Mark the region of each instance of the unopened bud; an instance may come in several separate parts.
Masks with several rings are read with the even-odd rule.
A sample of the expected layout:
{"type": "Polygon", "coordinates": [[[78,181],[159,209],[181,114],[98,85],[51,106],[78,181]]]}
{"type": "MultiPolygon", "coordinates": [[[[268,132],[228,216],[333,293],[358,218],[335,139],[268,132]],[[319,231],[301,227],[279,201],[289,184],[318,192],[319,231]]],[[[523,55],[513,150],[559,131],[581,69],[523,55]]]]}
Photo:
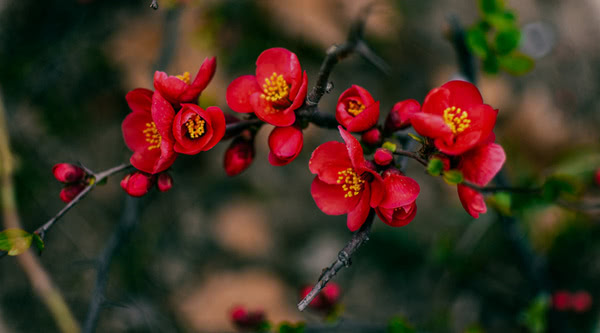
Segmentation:
{"type": "Polygon", "coordinates": [[[72,201],[78,194],[86,188],[86,185],[82,183],[73,183],[75,184],[70,184],[64,187],[61,191],[59,195],[61,200],[66,203],[68,203],[72,201]]]}
{"type": "Polygon", "coordinates": [[[168,191],[172,188],[173,184],[173,178],[167,172],[163,172],[158,175],[157,184],[159,191],[164,192],[168,191]]]}
{"type": "Polygon", "coordinates": [[[134,197],[140,197],[146,194],[152,185],[152,180],[151,176],[141,172],[137,171],[130,174],[126,175],[123,179],[120,184],[127,194],[134,197]]]}
{"type": "Polygon", "coordinates": [[[375,153],[374,156],[375,163],[381,166],[384,166],[388,165],[392,162],[393,158],[393,154],[388,150],[384,148],[378,148],[375,153]]]}
{"type": "Polygon", "coordinates": [[[363,133],[361,137],[362,142],[363,142],[367,144],[375,146],[380,144],[382,140],[382,135],[380,130],[376,127],[373,128],[363,133]]]}
{"type": "Polygon", "coordinates": [[[410,118],[413,114],[421,111],[421,107],[418,101],[411,99],[401,101],[395,104],[390,112],[387,117],[384,125],[387,132],[393,132],[411,126],[410,118]]]}
{"type": "Polygon", "coordinates": [[[237,137],[232,142],[225,152],[224,161],[224,167],[225,171],[228,176],[234,176],[242,172],[249,167],[253,160],[255,153],[253,140],[247,140],[242,137],[237,137]]]}
{"type": "Polygon", "coordinates": [[[63,183],[72,183],[80,181],[84,179],[86,175],[85,171],[80,167],[72,164],[66,163],[57,163],[52,169],[53,174],[55,178],[59,181],[63,183]]]}

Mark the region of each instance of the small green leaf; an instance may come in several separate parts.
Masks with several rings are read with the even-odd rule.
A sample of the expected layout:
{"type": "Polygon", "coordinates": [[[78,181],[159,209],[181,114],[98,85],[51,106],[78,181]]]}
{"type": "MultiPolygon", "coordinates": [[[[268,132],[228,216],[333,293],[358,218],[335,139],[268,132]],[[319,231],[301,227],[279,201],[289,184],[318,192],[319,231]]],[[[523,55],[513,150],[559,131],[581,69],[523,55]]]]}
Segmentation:
{"type": "Polygon", "coordinates": [[[32,238],[33,238],[31,234],[21,229],[14,228],[10,228],[0,232],[0,250],[8,251],[8,255],[13,256],[21,254],[27,250],[31,246],[32,238]]]}
{"type": "Polygon", "coordinates": [[[511,28],[504,29],[498,32],[495,39],[495,46],[497,51],[499,55],[506,55],[510,53],[518,47],[521,37],[521,33],[519,29],[514,27],[509,27],[511,28]]]}
{"type": "Polygon", "coordinates": [[[464,179],[462,172],[458,170],[454,169],[454,170],[445,171],[443,174],[443,179],[450,185],[456,185],[461,183],[465,180],[464,179]]]}
{"type": "Polygon", "coordinates": [[[504,216],[508,216],[512,215],[511,210],[511,204],[512,198],[510,194],[506,192],[499,192],[487,198],[488,203],[504,216]]]}
{"type": "Polygon", "coordinates": [[[298,324],[293,324],[288,322],[284,322],[280,324],[278,331],[280,333],[302,333],[304,332],[305,324],[302,322],[296,323],[298,324]]]}
{"type": "Polygon", "coordinates": [[[486,73],[491,74],[497,74],[499,71],[499,65],[497,56],[493,53],[489,53],[487,57],[483,59],[483,69],[486,73]]]}
{"type": "Polygon", "coordinates": [[[479,0],[479,8],[484,15],[492,14],[500,12],[504,10],[504,4],[503,0],[479,0]]]}
{"type": "Polygon", "coordinates": [[[414,140],[420,143],[423,143],[424,142],[423,138],[420,137],[411,133],[407,133],[409,137],[410,137],[414,140]]]}
{"type": "Polygon", "coordinates": [[[391,142],[387,141],[383,143],[382,148],[389,150],[391,152],[395,152],[397,148],[397,145],[391,142]]]}
{"type": "Polygon", "coordinates": [[[474,26],[473,28],[469,29],[467,33],[466,40],[467,45],[471,51],[473,53],[481,58],[486,58],[489,52],[489,48],[487,42],[485,32],[478,26],[474,26]]]}
{"type": "Polygon", "coordinates": [[[541,333],[546,331],[546,325],[547,327],[546,318],[547,312],[550,304],[550,300],[549,295],[543,294],[536,297],[525,310],[521,313],[519,318],[521,323],[527,328],[529,332],[534,333],[541,333]]]}
{"type": "Polygon", "coordinates": [[[430,175],[434,176],[438,176],[442,173],[444,166],[443,162],[441,159],[437,158],[431,158],[429,162],[427,167],[427,171],[430,175]]]}
{"type": "Polygon", "coordinates": [[[577,179],[571,176],[565,175],[553,175],[547,178],[542,188],[542,195],[544,199],[551,202],[561,197],[569,199],[570,198],[572,199],[577,196],[581,187],[577,179]]]}
{"type": "Polygon", "coordinates": [[[492,27],[493,27],[497,30],[504,30],[513,28],[517,28],[515,16],[512,12],[508,11],[501,13],[491,14],[485,17],[484,21],[488,23],[492,27]]]}
{"type": "Polygon", "coordinates": [[[398,317],[394,317],[389,321],[386,333],[413,333],[416,331],[415,330],[407,321],[402,318],[398,317]]]}
{"type": "Polygon", "coordinates": [[[44,249],[45,247],[45,244],[41,237],[36,233],[33,233],[32,236],[33,237],[32,240],[34,245],[38,250],[40,254],[44,249]]]}
{"type": "Polygon", "coordinates": [[[505,56],[499,58],[499,63],[501,68],[507,72],[513,75],[521,75],[525,74],[534,68],[534,60],[528,56],[518,52],[514,52],[509,55],[505,56]]]}

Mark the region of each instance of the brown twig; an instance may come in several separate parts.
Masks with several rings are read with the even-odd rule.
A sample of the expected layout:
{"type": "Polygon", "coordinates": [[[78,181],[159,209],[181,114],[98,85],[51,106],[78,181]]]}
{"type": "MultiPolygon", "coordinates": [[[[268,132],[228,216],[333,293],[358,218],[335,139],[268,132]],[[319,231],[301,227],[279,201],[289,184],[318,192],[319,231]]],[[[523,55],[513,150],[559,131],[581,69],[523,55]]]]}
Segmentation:
{"type": "Polygon", "coordinates": [[[480,186],[471,182],[467,181],[463,181],[461,184],[483,193],[509,192],[515,193],[530,194],[539,194],[542,192],[542,188],[525,188],[521,187],[501,186],[480,186]]]}
{"type": "Polygon", "coordinates": [[[374,219],[375,213],[372,208],[366,220],[362,226],[352,237],[346,245],[338,254],[337,258],[328,268],[324,269],[317,282],[309,293],[299,302],[297,306],[300,311],[303,311],[326,285],[342,268],[350,266],[352,254],[364,243],[369,239],[369,236],[374,219]]]}
{"type": "Polygon", "coordinates": [[[157,10],[159,8],[158,1],[156,0],[152,0],[150,5],[150,9],[151,7],[152,9],[157,10]]]}
{"type": "Polygon", "coordinates": [[[428,163],[427,161],[420,157],[417,153],[403,150],[396,150],[393,154],[397,155],[404,156],[411,158],[415,160],[424,166],[427,167],[428,163]]]}

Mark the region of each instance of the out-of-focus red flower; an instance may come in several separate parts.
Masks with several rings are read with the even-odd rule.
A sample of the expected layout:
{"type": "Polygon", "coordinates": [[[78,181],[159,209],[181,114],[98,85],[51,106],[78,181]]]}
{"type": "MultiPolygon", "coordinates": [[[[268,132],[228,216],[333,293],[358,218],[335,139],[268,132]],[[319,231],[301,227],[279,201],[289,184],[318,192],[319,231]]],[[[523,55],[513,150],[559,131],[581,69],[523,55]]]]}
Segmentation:
{"type": "Polygon", "coordinates": [[[228,176],[234,176],[242,172],[250,166],[253,160],[255,155],[254,142],[253,138],[246,138],[243,136],[237,136],[232,142],[225,152],[224,161],[224,167],[225,171],[228,176]]]}
{"type": "Polygon", "coordinates": [[[417,211],[416,200],[420,192],[420,186],[414,179],[404,176],[399,170],[391,168],[385,171],[383,175],[383,179],[385,187],[385,191],[382,201],[376,209],[377,214],[383,222],[393,227],[399,227],[404,226],[411,222],[415,216],[417,211]]]}
{"type": "Polygon", "coordinates": [[[375,146],[381,144],[382,140],[382,136],[381,131],[377,128],[375,127],[363,133],[361,137],[362,142],[366,143],[367,144],[375,146]]]}
{"type": "Polygon", "coordinates": [[[61,191],[59,195],[60,198],[63,202],[68,203],[74,199],[78,194],[86,188],[86,185],[83,183],[73,183],[65,186],[61,191]]]}
{"type": "Polygon", "coordinates": [[[410,119],[412,115],[421,111],[421,107],[418,101],[411,99],[406,100],[402,101],[396,103],[386,118],[384,127],[387,132],[392,132],[409,127],[411,124],[410,119]]]}
{"type": "Polygon", "coordinates": [[[459,155],[479,145],[489,137],[495,125],[497,113],[491,106],[484,104],[478,89],[473,84],[462,81],[450,81],[439,88],[435,88],[427,95],[421,112],[414,113],[410,119],[412,125],[418,133],[426,137],[433,138],[435,146],[442,152],[449,155],[459,155]]]}
{"type": "Polygon", "coordinates": [[[393,158],[393,154],[388,150],[384,148],[378,148],[375,153],[374,156],[374,160],[377,165],[384,166],[388,165],[392,162],[393,158]]]}
{"type": "MultiPolygon", "coordinates": [[[[333,282],[329,282],[313,300],[309,303],[309,307],[326,313],[331,311],[338,302],[341,295],[341,289],[337,283],[333,282]]],[[[308,295],[312,289],[312,286],[308,285],[301,289],[300,295],[300,299],[304,299],[308,295]]]]}
{"type": "Polygon", "coordinates": [[[564,311],[570,308],[571,304],[571,296],[569,292],[564,290],[559,290],[561,291],[556,291],[552,296],[552,305],[556,310],[560,311],[564,311]]]}
{"type": "Polygon", "coordinates": [[[254,112],[258,118],[273,125],[283,127],[292,125],[296,119],[294,111],[302,105],[306,96],[307,88],[307,75],[302,72],[300,64],[296,55],[285,48],[270,48],[260,54],[256,62],[256,75],[245,75],[237,78],[228,86],[226,94],[227,103],[232,110],[242,113],[254,112]]]}
{"type": "Polygon", "coordinates": [[[182,103],[197,102],[198,98],[202,92],[210,82],[215,73],[216,67],[216,57],[211,57],[204,60],[194,80],[191,82],[190,73],[186,72],[181,75],[174,76],[170,76],[166,73],[161,71],[156,71],[154,77],[154,87],[161,95],[171,103],[176,104],[182,103]]]}
{"type": "Polygon", "coordinates": [[[54,165],[52,169],[53,174],[55,178],[59,181],[63,183],[71,183],[78,182],[84,180],[86,174],[84,170],[79,166],[67,163],[59,163],[54,165]]]}
{"type": "Polygon", "coordinates": [[[168,191],[172,188],[173,184],[173,179],[170,174],[166,172],[163,172],[158,175],[157,182],[157,186],[159,190],[159,191],[164,192],[168,191]]]}
{"type": "Polygon", "coordinates": [[[131,196],[136,197],[140,197],[146,194],[153,185],[153,181],[152,176],[142,172],[136,171],[135,172],[128,174],[121,180],[120,184],[124,191],[131,196]]]}
{"type": "Polygon", "coordinates": [[[592,298],[590,294],[586,291],[579,291],[571,295],[571,306],[574,311],[580,313],[585,312],[589,310],[592,304],[592,298]]]}
{"type": "Polygon", "coordinates": [[[595,181],[597,186],[600,186],[600,169],[599,167],[596,171],[595,176],[595,181]]]}
{"type": "Polygon", "coordinates": [[[352,231],[358,230],[365,221],[370,209],[379,206],[384,193],[383,181],[381,177],[372,167],[372,163],[367,162],[364,157],[362,148],[359,142],[348,132],[339,126],[340,133],[346,144],[334,141],[326,142],[315,149],[309,162],[310,171],[316,175],[312,183],[311,191],[312,196],[320,210],[329,215],[338,215],[347,214],[347,226],[352,231]]]}
{"type": "Polygon", "coordinates": [[[365,89],[357,85],[353,85],[341,94],[338,100],[336,111],[336,120],[349,131],[352,132],[360,132],[368,130],[376,124],[379,117],[379,101],[375,102],[370,93],[365,89]]]}
{"type": "MultiPolygon", "coordinates": [[[[461,155],[458,169],[462,172],[465,180],[480,186],[484,186],[492,180],[495,175],[499,172],[506,159],[505,153],[502,147],[495,143],[486,143],[461,155]]],[[[457,187],[459,198],[465,210],[474,218],[478,218],[479,214],[488,211],[482,194],[468,186],[459,184],[457,187]]]]}
{"type": "Polygon", "coordinates": [[[264,311],[261,310],[249,311],[243,306],[236,306],[230,310],[230,316],[231,320],[236,327],[241,330],[248,331],[254,331],[258,330],[262,328],[266,321],[266,317],[264,311]]]}
{"type": "MultiPolygon", "coordinates": [[[[153,96],[153,92],[147,89],[134,89],[126,95],[126,99],[132,111],[122,122],[122,130],[124,139],[126,144],[134,153],[130,159],[131,164],[137,169],[152,174],[158,173],[165,170],[172,165],[178,155],[173,149],[173,141],[171,132],[170,123],[165,122],[161,114],[157,112],[157,121],[153,120],[153,115],[151,111],[153,96]]],[[[154,95],[160,95],[156,92],[154,95]]]]}
{"type": "Polygon", "coordinates": [[[297,157],[303,148],[303,137],[301,129],[295,126],[290,126],[286,127],[277,127],[273,129],[269,136],[268,142],[270,150],[269,157],[270,165],[279,166],[287,165],[297,157]]]}

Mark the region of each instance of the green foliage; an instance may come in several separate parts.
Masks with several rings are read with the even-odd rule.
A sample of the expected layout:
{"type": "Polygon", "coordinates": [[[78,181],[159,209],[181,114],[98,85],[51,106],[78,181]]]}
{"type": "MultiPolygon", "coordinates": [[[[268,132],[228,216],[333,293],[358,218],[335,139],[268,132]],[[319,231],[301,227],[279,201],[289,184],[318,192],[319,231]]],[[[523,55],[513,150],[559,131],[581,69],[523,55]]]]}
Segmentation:
{"type": "Polygon", "coordinates": [[[415,332],[415,330],[407,321],[402,318],[398,317],[394,317],[389,321],[386,333],[411,333],[415,332]]]}
{"type": "MultiPolygon", "coordinates": [[[[33,239],[33,235],[21,229],[15,228],[10,228],[0,232],[0,250],[7,251],[9,256],[15,256],[21,254],[27,250],[31,245],[33,239]]],[[[43,243],[37,234],[35,244],[39,248],[40,241],[43,249],[43,243]]]]}
{"type": "Polygon", "coordinates": [[[395,152],[397,148],[397,145],[391,142],[387,141],[383,143],[382,148],[389,150],[391,152],[395,152]]]}
{"type": "Polygon", "coordinates": [[[547,201],[551,202],[557,199],[562,198],[567,199],[571,199],[577,196],[580,190],[580,187],[577,181],[574,177],[567,175],[560,175],[556,174],[558,175],[553,175],[547,178],[542,188],[542,197],[547,201]]]}
{"type": "Polygon", "coordinates": [[[444,181],[450,185],[456,185],[461,183],[464,181],[464,177],[461,171],[457,170],[448,170],[450,171],[446,171],[443,173],[443,177],[444,181]]]}
{"type": "Polygon", "coordinates": [[[521,37],[521,33],[519,29],[511,26],[506,29],[498,31],[495,38],[495,43],[498,54],[503,55],[507,55],[518,47],[521,37]]]}
{"type": "Polygon", "coordinates": [[[443,164],[442,160],[438,158],[431,158],[429,162],[427,167],[427,171],[430,175],[434,176],[438,176],[442,173],[444,165],[443,164]]]}
{"type": "Polygon", "coordinates": [[[301,322],[294,324],[286,322],[279,324],[278,332],[281,333],[300,333],[304,332],[305,324],[306,323],[301,322]]]}
{"type": "Polygon", "coordinates": [[[487,198],[488,204],[492,206],[495,210],[499,212],[503,215],[508,216],[512,215],[511,210],[512,197],[509,193],[505,192],[498,192],[487,198]]]}
{"type": "Polygon", "coordinates": [[[467,44],[470,48],[471,52],[472,52],[476,55],[481,58],[487,58],[490,51],[487,43],[485,31],[478,27],[477,28],[471,29],[467,32],[466,40],[467,44]]]}
{"type": "Polygon", "coordinates": [[[513,52],[512,54],[505,56],[499,58],[500,63],[499,64],[502,69],[509,73],[513,75],[521,75],[526,73],[533,69],[534,65],[534,60],[528,56],[519,52],[513,52]]]}
{"type": "Polygon", "coordinates": [[[546,317],[547,313],[550,303],[550,299],[548,295],[543,294],[536,297],[530,304],[520,315],[520,322],[526,327],[529,332],[534,333],[541,333],[546,331],[546,317]]]}
{"type": "Polygon", "coordinates": [[[503,0],[479,0],[478,2],[479,8],[483,15],[487,15],[496,13],[497,12],[502,11],[504,8],[504,4],[503,0]]]}

